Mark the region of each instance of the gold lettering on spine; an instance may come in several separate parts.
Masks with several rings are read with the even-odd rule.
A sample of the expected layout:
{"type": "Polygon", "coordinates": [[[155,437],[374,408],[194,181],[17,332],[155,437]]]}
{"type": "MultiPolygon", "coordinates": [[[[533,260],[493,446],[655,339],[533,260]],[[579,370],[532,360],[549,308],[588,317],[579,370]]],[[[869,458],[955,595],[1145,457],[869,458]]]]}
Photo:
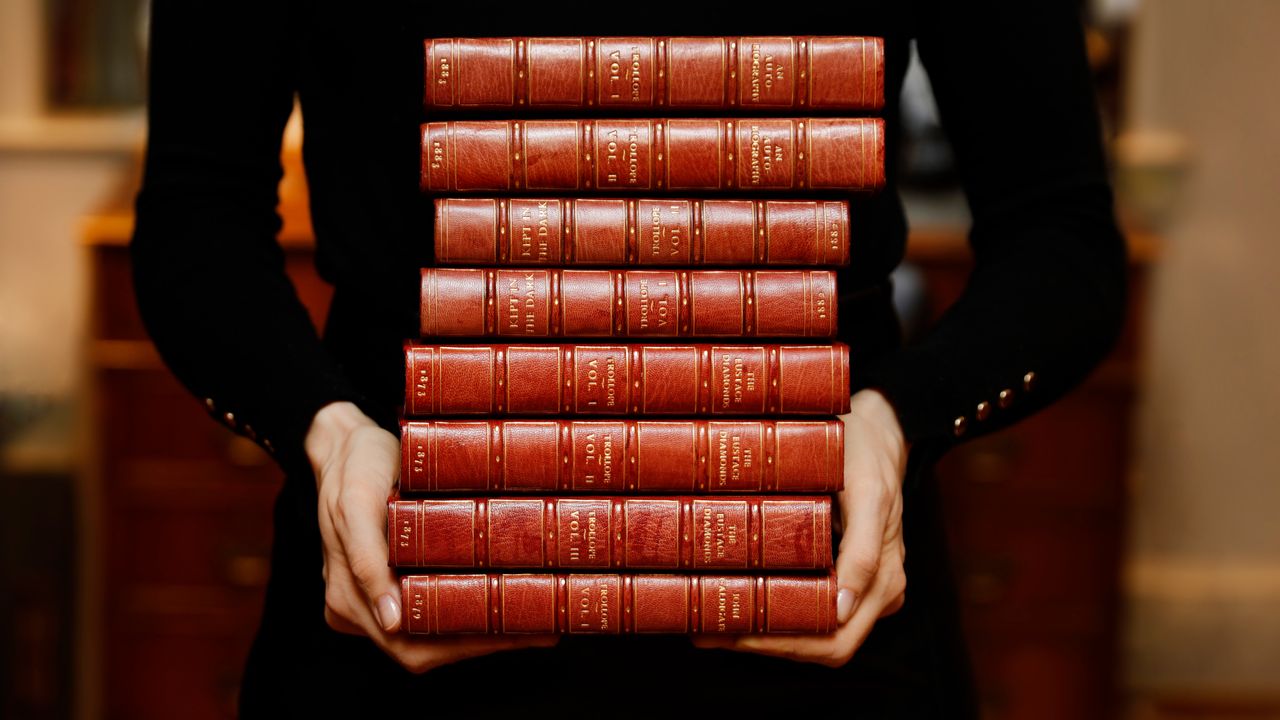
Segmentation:
{"type": "Polygon", "coordinates": [[[661,255],[662,235],[662,215],[660,206],[654,204],[651,211],[651,255],[656,256],[661,255]]]}
{"type": "Polygon", "coordinates": [[[593,563],[598,559],[599,527],[599,519],[595,508],[589,508],[583,518],[583,510],[575,509],[570,512],[570,516],[568,539],[570,564],[582,562],[593,563]]]}
{"type": "MultiPolygon", "coordinates": [[[[596,447],[597,437],[595,433],[587,433],[584,451],[583,465],[588,466],[599,464],[599,460],[596,447]]],[[[585,485],[595,485],[596,477],[595,473],[589,470],[584,470],[584,474],[583,481],[585,485]]]]}
{"type": "Polygon", "coordinates": [[[519,231],[519,257],[530,262],[546,263],[550,259],[550,209],[547,201],[539,200],[535,208],[527,205],[522,206],[519,215],[520,224],[519,231]]]}
{"type": "Polygon", "coordinates": [[[520,325],[520,297],[521,293],[518,278],[514,276],[509,276],[507,284],[508,304],[507,320],[508,318],[508,329],[513,331],[518,329],[520,325]]]}
{"type": "Polygon", "coordinates": [[[669,325],[671,298],[670,289],[671,283],[660,280],[655,283],[657,290],[651,290],[648,278],[643,278],[639,280],[640,322],[640,330],[649,329],[652,321],[659,330],[669,325]]]}
{"type": "Polygon", "coordinates": [[[752,43],[750,51],[750,97],[752,103],[760,103],[763,95],[772,90],[775,84],[785,83],[787,74],[785,66],[781,59],[764,51],[759,43],[752,43]]]}
{"type": "Polygon", "coordinates": [[[728,433],[722,430],[717,433],[718,447],[718,464],[717,483],[718,487],[726,487],[728,483],[728,433]]]}
{"type": "Polygon", "coordinates": [[[436,84],[443,86],[448,84],[451,72],[450,61],[447,56],[440,56],[437,68],[437,75],[436,84]]]}
{"type": "Polygon", "coordinates": [[[413,451],[411,457],[412,466],[411,467],[411,476],[421,474],[425,472],[425,462],[427,458],[426,446],[421,441],[415,440],[413,444],[413,451]]]}
{"type": "Polygon", "coordinates": [[[701,505],[699,518],[701,534],[698,540],[701,565],[705,567],[725,566],[729,562],[733,561],[739,542],[739,537],[744,529],[736,518],[741,510],[732,507],[744,503],[731,503],[713,502],[701,505]]]}
{"type": "Polygon", "coordinates": [[[422,621],[424,614],[424,608],[426,604],[426,600],[424,596],[418,589],[418,585],[414,582],[411,586],[411,600],[410,615],[413,620],[418,621],[422,621]]]}
{"type": "MultiPolygon", "coordinates": [[[[639,162],[639,136],[633,127],[627,134],[626,138],[622,139],[617,129],[610,129],[606,134],[606,161],[612,167],[622,164],[626,171],[626,179],[624,184],[633,185],[638,184],[639,162]]],[[[607,183],[614,184],[619,183],[619,176],[615,169],[607,174],[607,183]]]]}
{"type": "Polygon", "coordinates": [[[520,218],[521,222],[520,231],[520,256],[527,259],[532,258],[532,249],[533,233],[531,225],[532,223],[532,215],[529,207],[526,206],[521,209],[520,218]]]}
{"type": "Polygon", "coordinates": [[[613,463],[612,464],[613,448],[613,438],[612,433],[604,434],[603,443],[602,483],[607,486],[611,486],[613,463]]]}
{"type": "Polygon", "coordinates": [[[538,254],[537,258],[539,262],[545,262],[548,260],[550,251],[549,244],[549,211],[547,201],[539,201],[538,206],[538,220],[537,227],[538,249],[538,254]]]}
{"type": "Polygon", "coordinates": [[[398,518],[400,527],[398,537],[398,547],[405,549],[409,549],[412,538],[413,520],[412,516],[406,515],[398,518]]]}
{"type": "Polygon", "coordinates": [[[681,231],[682,229],[679,221],[681,214],[681,206],[673,204],[668,208],[676,222],[671,225],[668,235],[669,255],[675,257],[682,254],[682,243],[683,239],[681,231]]]}
{"type": "Polygon", "coordinates": [[[741,433],[735,432],[731,434],[725,430],[719,430],[718,435],[718,466],[717,483],[719,487],[737,486],[741,481],[743,472],[751,467],[752,462],[751,449],[743,445],[741,433]]]}
{"type": "Polygon", "coordinates": [[[721,359],[721,408],[727,408],[742,404],[746,393],[756,391],[757,379],[755,371],[750,369],[744,357],[733,357],[726,354],[721,359]]]}
{"type": "Polygon", "coordinates": [[[709,565],[712,559],[713,527],[713,511],[709,508],[704,508],[702,519],[702,557],[704,565],[709,565]]]}
{"type": "Polygon", "coordinates": [[[743,608],[741,593],[737,591],[730,592],[727,586],[722,582],[718,582],[716,589],[716,627],[719,632],[726,632],[728,628],[727,622],[730,618],[735,621],[741,621],[743,608]]]}
{"type": "Polygon", "coordinates": [[[593,583],[585,581],[578,593],[577,604],[577,627],[581,630],[587,632],[606,632],[610,631],[609,606],[611,601],[608,582],[598,580],[593,583]],[[593,629],[591,618],[593,610],[599,614],[599,624],[593,629]],[[593,599],[593,589],[596,595],[593,599]]]}
{"type": "Polygon", "coordinates": [[[750,165],[750,184],[755,185],[760,185],[766,177],[771,175],[775,164],[781,164],[784,160],[782,147],[774,142],[771,136],[762,132],[760,126],[752,124],[749,132],[750,144],[749,157],[750,165]]]}
{"type": "Polygon", "coordinates": [[[609,623],[609,604],[610,600],[609,591],[609,587],[607,583],[602,582],[599,586],[599,601],[600,623],[599,630],[602,632],[608,632],[610,628],[609,623]]]}
{"type": "Polygon", "coordinates": [[[625,90],[631,102],[639,102],[641,90],[641,54],[638,47],[632,45],[629,49],[629,59],[624,59],[621,52],[617,50],[610,51],[608,55],[608,84],[609,98],[615,100],[621,99],[625,90]]]}
{"type": "Polygon", "coordinates": [[[569,562],[574,563],[581,561],[581,532],[580,511],[576,509],[570,512],[569,535],[568,541],[569,547],[569,562]]]}
{"type": "Polygon", "coordinates": [[[681,205],[673,203],[668,205],[665,209],[669,216],[664,218],[664,207],[658,203],[654,203],[649,211],[650,241],[650,256],[657,258],[664,256],[672,257],[681,257],[684,239],[681,221],[685,214],[681,205]]]}
{"type": "Polygon", "coordinates": [[[507,321],[506,328],[509,333],[524,334],[534,334],[538,333],[537,320],[537,310],[539,295],[538,278],[544,276],[535,271],[523,271],[507,274],[505,287],[507,296],[507,321]]]}
{"type": "MultiPolygon", "coordinates": [[[[616,405],[617,391],[617,371],[615,358],[611,355],[605,358],[605,367],[601,371],[599,358],[593,358],[587,362],[586,385],[586,392],[591,393],[600,390],[602,380],[605,392],[605,406],[611,408],[616,405]]],[[[588,402],[592,407],[599,403],[594,399],[588,402]]]]}
{"type": "Polygon", "coordinates": [[[445,160],[445,151],[443,143],[438,140],[432,140],[432,152],[431,169],[438,170],[443,167],[445,160]]]}
{"type": "Polygon", "coordinates": [[[528,334],[533,334],[536,330],[535,314],[536,302],[536,296],[535,275],[532,273],[524,273],[524,280],[525,284],[524,303],[525,316],[524,323],[524,331],[528,334]]]}
{"type": "Polygon", "coordinates": [[[420,402],[429,400],[430,386],[430,377],[426,368],[419,365],[417,369],[415,385],[415,399],[420,402]]]}
{"type": "Polygon", "coordinates": [[[828,239],[830,249],[834,252],[839,252],[841,244],[842,230],[842,225],[839,218],[833,218],[828,223],[828,239]]]}
{"type": "Polygon", "coordinates": [[[578,604],[578,625],[580,629],[589,630],[591,626],[590,619],[592,602],[591,599],[591,589],[589,585],[584,584],[579,593],[578,604]]]}

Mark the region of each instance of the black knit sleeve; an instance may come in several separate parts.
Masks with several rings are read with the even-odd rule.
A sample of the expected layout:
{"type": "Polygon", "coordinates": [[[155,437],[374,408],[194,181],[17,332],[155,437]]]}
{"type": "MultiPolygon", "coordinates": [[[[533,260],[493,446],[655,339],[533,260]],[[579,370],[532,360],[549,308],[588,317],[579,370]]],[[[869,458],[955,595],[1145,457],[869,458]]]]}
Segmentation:
{"type": "Polygon", "coordinates": [[[282,131],[293,104],[295,64],[286,13],[276,2],[186,2],[156,3],[151,21],[149,125],[144,180],[136,203],[137,223],[131,247],[137,299],[143,319],[160,353],[173,372],[214,416],[268,448],[287,467],[303,461],[302,440],[315,412],[330,401],[360,398],[323,346],[284,269],[282,251],[275,239],[282,222],[276,212],[282,131]]]}
{"type": "Polygon", "coordinates": [[[958,3],[941,0],[920,5],[918,50],[931,82],[944,126],[953,145],[973,219],[970,240],[976,265],[961,298],[921,340],[883,359],[870,371],[870,385],[880,388],[893,403],[908,439],[937,449],[1003,427],[1043,407],[1080,382],[1113,345],[1121,325],[1125,299],[1125,248],[1115,222],[1102,148],[1099,122],[1075,4],[1064,0],[1033,3],[958,3]]]}

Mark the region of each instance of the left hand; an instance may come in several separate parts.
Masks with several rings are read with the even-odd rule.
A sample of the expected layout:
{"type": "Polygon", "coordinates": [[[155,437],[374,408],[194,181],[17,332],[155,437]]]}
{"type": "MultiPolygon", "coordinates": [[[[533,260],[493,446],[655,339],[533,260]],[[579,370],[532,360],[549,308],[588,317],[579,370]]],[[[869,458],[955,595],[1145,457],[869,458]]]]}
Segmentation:
{"type": "Polygon", "coordinates": [[[840,417],[845,423],[845,487],[838,496],[843,534],[839,544],[836,567],[838,581],[837,618],[841,626],[831,635],[752,635],[730,636],[700,635],[693,637],[697,647],[737,650],[838,667],[848,662],[863,642],[876,621],[901,609],[905,598],[906,578],[903,566],[905,553],[902,537],[902,486],[908,449],[895,413],[884,396],[874,390],[863,390],[852,396],[850,413],[840,417]]]}

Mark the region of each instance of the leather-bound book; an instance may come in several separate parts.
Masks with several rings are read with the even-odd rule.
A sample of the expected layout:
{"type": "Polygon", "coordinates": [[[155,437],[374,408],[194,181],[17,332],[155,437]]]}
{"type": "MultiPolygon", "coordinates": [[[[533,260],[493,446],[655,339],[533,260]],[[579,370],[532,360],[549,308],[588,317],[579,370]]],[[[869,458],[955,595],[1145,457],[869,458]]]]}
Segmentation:
{"type": "Polygon", "coordinates": [[[448,198],[435,198],[434,257],[439,264],[535,266],[698,265],[838,266],[848,264],[850,236],[849,203],[842,200],[656,199],[587,198],[448,198]]]}
{"type": "Polygon", "coordinates": [[[406,417],[446,415],[664,415],[687,416],[724,415],[831,415],[849,412],[849,348],[841,342],[830,345],[758,345],[654,344],[612,345],[406,345],[406,417]]]}
{"type": "Polygon", "coordinates": [[[425,40],[425,108],[428,114],[443,110],[483,110],[538,111],[573,110],[626,111],[656,108],[703,110],[879,110],[884,104],[884,41],[873,37],[774,36],[770,37],[611,37],[447,38],[425,40]]]}
{"type": "Polygon", "coordinates": [[[884,124],[881,118],[675,118],[669,119],[529,120],[489,120],[432,122],[421,125],[421,190],[432,193],[557,192],[640,192],[873,191],[884,186],[884,124]]]}
{"type": "Polygon", "coordinates": [[[402,465],[399,482],[400,494],[495,493],[629,493],[652,494],[797,493],[834,493],[843,488],[844,426],[840,420],[787,421],[759,420],[547,420],[404,420],[401,425],[402,465]]]}
{"type": "Polygon", "coordinates": [[[477,573],[410,575],[402,577],[403,630],[409,634],[452,635],[497,633],[514,634],[560,634],[698,633],[719,634],[776,633],[826,634],[835,631],[837,589],[835,575],[563,574],[477,573]]]}
{"type": "Polygon", "coordinates": [[[387,535],[391,565],[402,568],[583,569],[629,569],[702,571],[815,570],[832,567],[831,506],[830,496],[751,496],[732,498],[664,497],[503,497],[407,500],[388,500],[387,535]]]}
{"type": "Polygon", "coordinates": [[[425,268],[421,270],[420,335],[424,336],[540,338],[552,337],[831,337],[836,331],[836,277],[831,270],[650,270],[425,268]]]}

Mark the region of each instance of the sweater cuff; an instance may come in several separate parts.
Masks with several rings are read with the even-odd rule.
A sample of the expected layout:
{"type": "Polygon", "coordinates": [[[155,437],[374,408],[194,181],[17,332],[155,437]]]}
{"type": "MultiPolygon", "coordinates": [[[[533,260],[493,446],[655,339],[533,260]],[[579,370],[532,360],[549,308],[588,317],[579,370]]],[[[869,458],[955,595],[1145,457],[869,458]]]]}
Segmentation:
{"type": "Polygon", "coordinates": [[[265,382],[254,392],[223,398],[209,397],[204,399],[205,406],[212,416],[235,432],[252,440],[268,452],[287,473],[310,469],[310,462],[305,452],[305,439],[315,415],[323,407],[334,402],[349,401],[358,405],[367,415],[366,398],[354,388],[332,361],[325,357],[326,362],[294,367],[287,378],[278,378],[273,382],[265,382]]]}
{"type": "Polygon", "coordinates": [[[955,442],[957,417],[948,412],[947,407],[951,405],[948,389],[952,386],[952,379],[939,370],[940,366],[925,350],[916,348],[896,351],[876,359],[863,374],[858,386],[877,390],[884,395],[896,412],[905,439],[913,446],[940,445],[944,448],[955,442]]]}

